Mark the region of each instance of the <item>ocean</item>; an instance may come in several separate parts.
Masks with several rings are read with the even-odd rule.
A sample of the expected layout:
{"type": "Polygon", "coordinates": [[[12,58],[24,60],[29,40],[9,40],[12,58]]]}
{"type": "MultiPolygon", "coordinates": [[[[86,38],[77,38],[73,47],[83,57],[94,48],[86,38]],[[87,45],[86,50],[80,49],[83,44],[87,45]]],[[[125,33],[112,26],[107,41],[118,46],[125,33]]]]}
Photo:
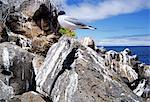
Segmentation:
{"type": "Polygon", "coordinates": [[[129,48],[131,51],[133,56],[133,54],[134,54],[138,56],[139,60],[140,61],[146,64],[150,65],[150,46],[104,46],[104,49],[105,47],[107,51],[110,50],[114,50],[118,52],[122,51],[126,48],[129,48]]]}

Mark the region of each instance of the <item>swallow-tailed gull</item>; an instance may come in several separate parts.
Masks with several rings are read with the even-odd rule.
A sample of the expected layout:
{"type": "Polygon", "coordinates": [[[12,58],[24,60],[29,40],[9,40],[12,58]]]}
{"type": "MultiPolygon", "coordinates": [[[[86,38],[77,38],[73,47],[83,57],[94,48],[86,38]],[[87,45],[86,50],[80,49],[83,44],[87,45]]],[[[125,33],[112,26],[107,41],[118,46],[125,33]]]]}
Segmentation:
{"type": "Polygon", "coordinates": [[[68,17],[64,11],[60,11],[58,14],[58,21],[61,26],[70,30],[83,29],[93,29],[91,30],[97,29],[91,26],[86,25],[78,21],[78,19],[70,17],[69,15],[68,17]]]}

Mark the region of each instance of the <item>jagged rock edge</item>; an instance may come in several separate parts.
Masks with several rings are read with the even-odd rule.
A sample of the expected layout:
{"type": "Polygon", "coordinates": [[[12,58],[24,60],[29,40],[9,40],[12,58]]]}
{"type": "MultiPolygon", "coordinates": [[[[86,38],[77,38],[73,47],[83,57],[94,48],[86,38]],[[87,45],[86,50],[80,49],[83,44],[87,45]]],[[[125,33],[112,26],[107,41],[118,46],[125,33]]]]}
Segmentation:
{"type": "MultiPolygon", "coordinates": [[[[43,94],[47,96],[51,96],[47,94],[45,94],[47,93],[43,91],[45,90],[40,90],[43,88],[39,86],[43,86],[44,82],[45,81],[47,77],[50,72],[52,73],[51,78],[53,78],[56,70],[56,68],[51,68],[53,69],[49,69],[49,71],[45,72],[45,71],[46,70],[42,70],[40,71],[39,72],[37,75],[35,81],[36,79],[37,85],[38,86],[40,87],[36,89],[38,90],[36,91],[40,91],[41,92],[42,91],[42,95],[43,94]],[[43,79],[41,83],[41,80],[40,82],[37,80],[41,78],[41,76],[39,76],[41,72],[42,74],[43,72],[44,71],[44,73],[46,73],[47,73],[45,77],[44,76],[44,81],[43,79]]],[[[54,50],[55,46],[61,46],[65,46],[63,47],[61,48],[64,48],[65,47],[66,44],[64,44],[66,43],[70,43],[68,44],[67,45],[69,45],[69,48],[72,48],[70,49],[68,49],[67,54],[66,52],[64,59],[63,57],[63,61],[67,60],[67,56],[71,53],[72,53],[74,47],[70,47],[71,46],[74,46],[74,43],[71,43],[68,39],[68,42],[63,43],[65,39],[69,38],[67,37],[68,38],[63,37],[59,39],[63,44],[57,43],[53,44],[49,50],[47,54],[51,52],[55,52],[60,50],[58,49],[55,50],[57,51],[54,50]],[[63,39],[62,41],[60,40],[63,39]]],[[[67,69],[65,64],[64,63],[64,68],[62,68],[62,69],[59,73],[58,71],[59,75],[58,73],[57,75],[54,79],[52,83],[54,84],[57,80],[60,75],[67,69]]],[[[47,62],[44,62],[42,67],[46,65],[48,61],[49,63],[51,59],[47,58],[45,58],[45,61],[47,62]],[[46,60],[50,59],[49,60],[49,61],[46,60]]],[[[53,66],[53,67],[57,66],[57,64],[61,63],[59,61],[54,65],[53,66]]],[[[71,38],[71,40],[75,40],[76,41],[75,39],[71,38]]],[[[50,93],[52,90],[52,86],[50,89],[51,90],[50,93]]],[[[51,56],[57,55],[55,54],[51,56]]],[[[60,54],[58,57],[59,59],[60,54]]],[[[44,68],[39,68],[42,69],[44,68]]],[[[62,52],[61,54],[63,54],[62,52]]]]}

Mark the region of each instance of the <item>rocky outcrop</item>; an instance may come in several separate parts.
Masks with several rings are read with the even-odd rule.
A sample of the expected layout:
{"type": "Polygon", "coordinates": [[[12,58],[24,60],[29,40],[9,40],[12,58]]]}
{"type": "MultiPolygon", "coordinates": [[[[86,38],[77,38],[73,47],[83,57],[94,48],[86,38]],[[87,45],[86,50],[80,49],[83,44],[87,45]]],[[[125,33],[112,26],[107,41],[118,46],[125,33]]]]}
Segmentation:
{"type": "Polygon", "coordinates": [[[0,11],[0,26],[1,24],[0,31],[0,42],[4,42],[7,41],[15,43],[17,45],[18,45],[31,52],[36,53],[40,55],[44,55],[45,56],[48,50],[51,45],[57,42],[61,35],[58,31],[59,29],[59,25],[57,19],[57,10],[49,0],[19,0],[21,1],[11,0],[13,1],[7,0],[9,1],[2,0],[1,4],[1,8],[3,8],[4,9],[0,11]],[[52,38],[48,37],[51,36],[52,38]],[[11,2],[11,6],[10,4],[11,2]]]}
{"type": "Polygon", "coordinates": [[[8,43],[1,43],[0,46],[0,80],[4,82],[2,85],[5,86],[3,85],[11,86],[14,94],[21,94],[27,91],[31,90],[35,90],[35,83],[34,76],[35,78],[34,71],[32,65],[32,60],[34,56],[33,54],[26,51],[15,45],[8,43]]]}
{"type": "Polygon", "coordinates": [[[145,65],[145,64],[138,61],[138,59],[137,55],[133,55],[130,49],[127,48],[120,52],[112,51],[114,50],[106,51],[104,54],[103,49],[97,49],[99,55],[105,59],[105,64],[111,71],[116,73],[128,86],[136,95],[141,96],[144,98],[149,98],[150,96],[150,78],[149,65],[145,65]]]}
{"type": "MultiPolygon", "coordinates": [[[[45,96],[43,96],[38,93],[33,91],[28,91],[30,92],[26,92],[21,95],[18,95],[14,96],[6,101],[10,102],[51,102],[47,99],[43,97],[45,96]]],[[[3,102],[3,101],[2,100],[2,102],[3,102]]]]}
{"type": "Polygon", "coordinates": [[[59,38],[60,37],[53,34],[50,34],[52,35],[38,37],[34,37],[32,40],[31,47],[32,45],[32,50],[31,48],[32,52],[37,52],[35,53],[41,55],[45,56],[51,46],[58,41],[59,38]]]}
{"type": "Polygon", "coordinates": [[[91,48],[94,50],[95,50],[95,44],[94,40],[89,37],[86,37],[80,41],[82,44],[91,48]]]}
{"type": "Polygon", "coordinates": [[[22,101],[20,102],[45,102],[47,101],[43,99],[41,95],[33,91],[29,92],[27,92],[20,96],[22,97],[18,98],[22,101]]]}
{"type": "Polygon", "coordinates": [[[149,101],[150,95],[150,67],[138,61],[136,55],[131,55],[131,52],[128,48],[121,52],[112,51],[107,51],[103,48],[96,48],[95,45],[94,40],[88,37],[85,38],[80,42],[73,38],[65,37],[65,36],[60,39],[61,35],[58,30],[59,30],[59,25],[57,21],[57,10],[52,3],[55,0],[0,0],[0,102],[86,102],[132,102],[136,102],[149,101]]]}
{"type": "Polygon", "coordinates": [[[64,37],[60,39],[58,43],[53,45],[49,50],[43,64],[40,69],[42,69],[37,73],[36,78],[37,91],[42,94],[46,96],[50,97],[53,102],[85,102],[83,101],[90,102],[108,102],[113,101],[117,102],[126,101],[134,101],[132,102],[138,101],[142,102],[142,99],[134,94],[121,79],[118,75],[112,72],[109,68],[105,66],[104,59],[98,55],[95,51],[87,47],[82,45],[76,40],[72,38],[64,37]]]}

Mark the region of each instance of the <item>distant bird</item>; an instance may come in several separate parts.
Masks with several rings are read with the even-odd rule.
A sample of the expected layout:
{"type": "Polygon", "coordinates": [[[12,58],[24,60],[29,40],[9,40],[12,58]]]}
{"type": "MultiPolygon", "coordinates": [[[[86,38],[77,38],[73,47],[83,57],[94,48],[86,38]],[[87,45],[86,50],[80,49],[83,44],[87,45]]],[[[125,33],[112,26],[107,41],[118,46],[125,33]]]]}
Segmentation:
{"type": "Polygon", "coordinates": [[[64,11],[60,11],[58,14],[58,21],[61,26],[70,30],[83,29],[91,29],[92,30],[97,29],[91,26],[86,25],[78,21],[78,19],[70,17],[69,15],[68,17],[64,11]]]}

